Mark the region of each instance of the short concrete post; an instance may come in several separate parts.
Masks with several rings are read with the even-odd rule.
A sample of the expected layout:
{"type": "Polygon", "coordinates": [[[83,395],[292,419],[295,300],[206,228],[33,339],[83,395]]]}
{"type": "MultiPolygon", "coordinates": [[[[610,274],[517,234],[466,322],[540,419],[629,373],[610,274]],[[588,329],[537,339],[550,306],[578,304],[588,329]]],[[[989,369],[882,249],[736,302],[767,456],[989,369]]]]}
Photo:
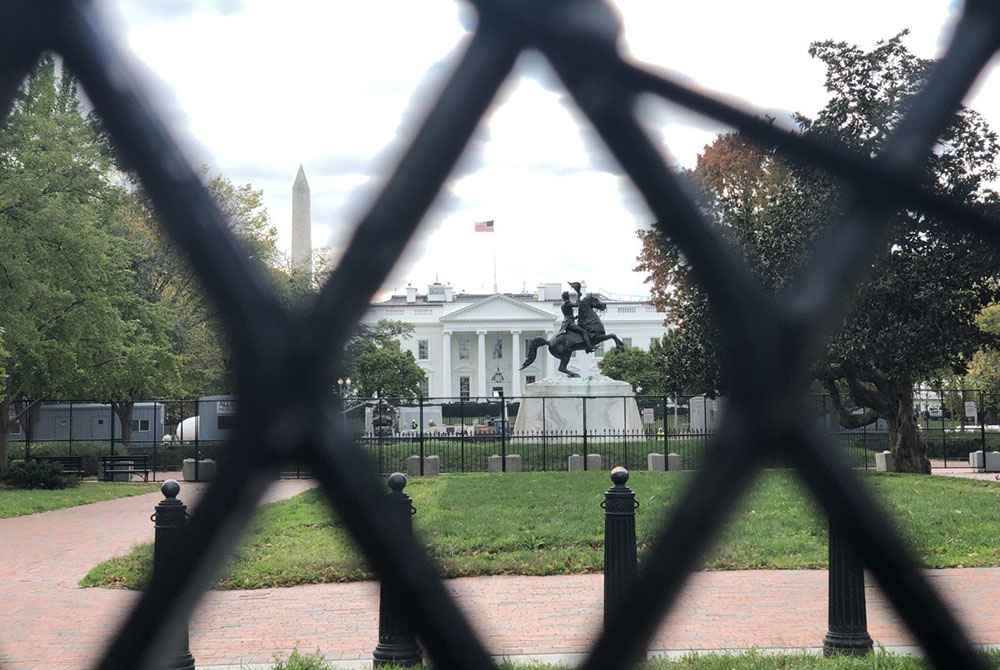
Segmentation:
{"type": "Polygon", "coordinates": [[[440,456],[436,455],[433,455],[424,457],[424,476],[436,476],[440,475],[440,456]]]}
{"type": "Polygon", "coordinates": [[[993,451],[985,453],[985,465],[984,470],[987,472],[1000,472],[1000,452],[993,451]]]}
{"type": "Polygon", "coordinates": [[[604,574],[604,618],[606,622],[620,604],[638,574],[635,522],[635,510],[638,505],[633,492],[625,485],[628,479],[628,472],[623,466],[612,469],[611,476],[613,486],[606,491],[602,506],[605,511],[604,574]]]}
{"type": "Polygon", "coordinates": [[[679,471],[683,469],[681,456],[676,453],[669,453],[667,456],[667,471],[679,471]]]}
{"type": "Polygon", "coordinates": [[[875,454],[876,462],[876,471],[883,472],[894,472],[895,468],[894,459],[891,451],[886,450],[875,454]]]}
{"type": "MultiPolygon", "coordinates": [[[[379,633],[379,640],[373,654],[373,667],[378,668],[390,666],[414,667],[422,664],[422,652],[417,643],[415,632],[403,612],[402,603],[383,585],[380,590],[379,633]]],[[[391,491],[389,495],[392,511],[408,531],[412,531],[412,517],[413,509],[410,497],[402,491],[406,485],[406,477],[400,473],[395,473],[390,476],[388,481],[391,491]]]]}
{"type": "Polygon", "coordinates": [[[847,540],[847,532],[831,520],[829,526],[828,618],[829,628],[823,643],[825,656],[841,653],[863,656],[872,650],[873,642],[867,630],[867,623],[863,563],[847,540]]]}
{"type": "Polygon", "coordinates": [[[502,466],[502,460],[501,455],[495,454],[488,457],[488,473],[501,473],[503,469],[502,466]]]}
{"type": "Polygon", "coordinates": [[[579,454],[573,454],[568,457],[568,469],[570,472],[577,471],[583,471],[583,457],[579,454]]]}
{"type": "Polygon", "coordinates": [[[664,454],[656,453],[649,453],[647,456],[647,462],[648,470],[656,472],[666,470],[666,459],[664,454]]]}
{"type": "Polygon", "coordinates": [[[518,473],[522,472],[522,460],[520,454],[508,454],[506,457],[506,473],[518,473]]]}
{"type": "Polygon", "coordinates": [[[420,471],[421,459],[419,455],[412,455],[407,458],[406,464],[407,468],[406,477],[416,477],[420,476],[420,471]]]}
{"type": "MultiPolygon", "coordinates": [[[[153,567],[154,577],[168,570],[184,540],[187,519],[186,506],[177,497],[181,486],[174,480],[170,479],[164,482],[160,489],[165,499],[156,505],[152,519],[154,523],[154,548],[153,567]]],[[[188,624],[185,622],[179,634],[178,650],[164,666],[170,670],[195,670],[195,660],[190,650],[188,624]]]]}
{"type": "Polygon", "coordinates": [[[601,470],[602,459],[600,454],[593,453],[591,454],[587,454],[586,459],[586,469],[588,470],[597,471],[601,470]]]}
{"type": "Polygon", "coordinates": [[[969,465],[978,470],[985,469],[984,450],[969,452],[969,465]]]}

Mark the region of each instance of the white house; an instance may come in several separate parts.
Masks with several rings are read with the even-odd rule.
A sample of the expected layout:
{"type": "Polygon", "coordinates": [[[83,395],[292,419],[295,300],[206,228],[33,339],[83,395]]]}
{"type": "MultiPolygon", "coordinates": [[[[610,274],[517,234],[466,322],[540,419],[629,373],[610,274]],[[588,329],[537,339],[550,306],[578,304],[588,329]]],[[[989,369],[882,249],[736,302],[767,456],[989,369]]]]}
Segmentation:
{"type": "MultiPolygon", "coordinates": [[[[426,294],[419,294],[416,287],[407,287],[405,295],[394,295],[386,301],[372,304],[361,323],[372,324],[383,318],[414,324],[414,335],[402,342],[402,347],[411,351],[427,377],[426,398],[487,398],[500,391],[507,397],[522,395],[525,384],[557,374],[558,361],[541,348],[535,362],[523,371],[519,369],[530,341],[536,337],[550,338],[558,331],[562,320],[560,309],[562,291],[568,288],[556,283],[539,285],[536,293],[492,294],[456,293],[451,286],[436,283],[429,286],[426,294]]],[[[665,333],[664,314],[642,300],[615,300],[602,296],[608,308],[602,317],[606,332],[616,334],[628,346],[648,348],[665,333]]],[[[597,362],[614,343],[608,340],[592,354],[577,351],[569,367],[584,376],[598,373],[597,362]]]]}

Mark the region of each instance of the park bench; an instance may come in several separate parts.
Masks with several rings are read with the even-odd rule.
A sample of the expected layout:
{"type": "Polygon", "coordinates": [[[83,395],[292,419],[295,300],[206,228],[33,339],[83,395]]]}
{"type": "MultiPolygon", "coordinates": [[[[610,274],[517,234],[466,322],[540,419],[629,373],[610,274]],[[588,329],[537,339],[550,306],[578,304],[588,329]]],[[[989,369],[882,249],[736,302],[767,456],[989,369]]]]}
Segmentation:
{"type": "Polygon", "coordinates": [[[51,462],[60,464],[62,468],[62,474],[80,477],[84,476],[83,460],[83,456],[36,456],[31,459],[37,462],[51,462]]]}
{"type": "Polygon", "coordinates": [[[115,475],[125,474],[130,479],[133,474],[141,475],[144,481],[148,481],[149,471],[149,455],[112,455],[99,457],[101,477],[105,481],[115,481],[115,475]]]}

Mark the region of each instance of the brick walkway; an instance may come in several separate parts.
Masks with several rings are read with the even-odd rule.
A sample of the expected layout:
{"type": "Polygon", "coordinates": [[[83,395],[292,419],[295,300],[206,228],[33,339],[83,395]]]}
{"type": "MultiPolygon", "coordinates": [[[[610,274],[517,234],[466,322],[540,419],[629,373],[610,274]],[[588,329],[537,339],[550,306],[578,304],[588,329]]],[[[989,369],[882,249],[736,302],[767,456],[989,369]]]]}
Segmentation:
{"type": "MultiPolygon", "coordinates": [[[[5,576],[0,635],[0,665],[7,670],[84,668],[90,666],[136,597],[132,592],[77,588],[76,583],[91,566],[153,537],[148,517],[160,494],[152,494],[0,521],[0,568],[5,576]]],[[[330,659],[369,659],[377,639],[377,584],[356,582],[240,592],[208,593],[191,624],[191,647],[200,667],[267,663],[275,651],[320,649],[330,659]]],[[[747,571],[695,573],[676,607],[652,641],[651,650],[776,648],[817,649],[826,630],[826,571],[747,571]]],[[[489,650],[497,655],[575,655],[587,650],[600,623],[602,578],[599,574],[558,577],[496,577],[449,580],[447,585],[474,622],[489,650]]],[[[1000,568],[940,570],[927,573],[954,606],[976,642],[1000,645],[1000,568]]],[[[877,589],[868,589],[869,630],[875,641],[891,649],[914,645],[877,589]]],[[[309,486],[305,481],[282,481],[270,492],[269,499],[284,498],[309,486]]],[[[180,497],[189,502],[197,499],[198,485],[185,484],[180,497]]]]}

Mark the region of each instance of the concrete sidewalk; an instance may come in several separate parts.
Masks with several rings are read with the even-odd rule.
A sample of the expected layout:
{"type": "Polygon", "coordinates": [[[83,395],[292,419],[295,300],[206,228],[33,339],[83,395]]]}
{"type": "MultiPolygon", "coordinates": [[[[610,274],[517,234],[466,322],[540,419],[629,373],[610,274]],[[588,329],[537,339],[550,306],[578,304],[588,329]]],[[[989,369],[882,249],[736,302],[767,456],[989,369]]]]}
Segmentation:
{"type": "MultiPolygon", "coordinates": [[[[77,581],[96,563],[129,550],[133,544],[153,539],[149,515],[159,497],[158,493],[0,521],[0,567],[6,577],[0,622],[0,665],[7,670],[84,668],[91,667],[137,596],[134,592],[77,588],[77,581]]],[[[267,664],[275,652],[320,650],[329,658],[351,666],[363,666],[377,643],[378,585],[371,582],[246,591],[210,592],[191,621],[191,649],[200,667],[267,664]]],[[[649,647],[654,652],[760,648],[819,649],[826,630],[826,571],[736,571],[695,573],[649,647]]],[[[593,642],[601,619],[602,575],[576,575],[556,577],[505,576],[449,580],[445,583],[470,618],[491,654],[574,662],[593,642]]],[[[976,643],[1000,645],[1000,568],[933,570],[927,574],[950,602],[976,643]]],[[[903,651],[915,644],[876,588],[868,589],[869,631],[877,643],[903,651]]],[[[271,491],[267,499],[285,498],[312,485],[301,481],[281,481],[271,491]]],[[[196,500],[198,485],[184,484],[181,499],[196,500]]]]}

